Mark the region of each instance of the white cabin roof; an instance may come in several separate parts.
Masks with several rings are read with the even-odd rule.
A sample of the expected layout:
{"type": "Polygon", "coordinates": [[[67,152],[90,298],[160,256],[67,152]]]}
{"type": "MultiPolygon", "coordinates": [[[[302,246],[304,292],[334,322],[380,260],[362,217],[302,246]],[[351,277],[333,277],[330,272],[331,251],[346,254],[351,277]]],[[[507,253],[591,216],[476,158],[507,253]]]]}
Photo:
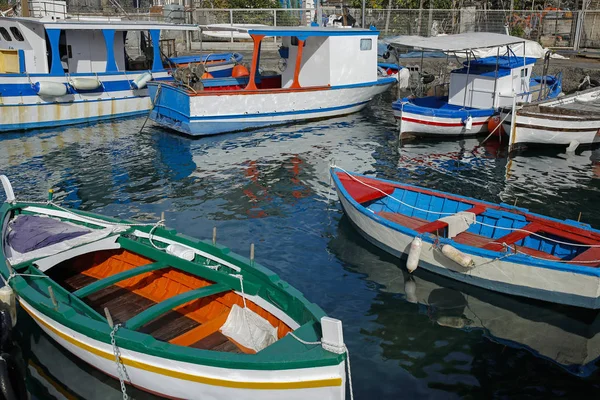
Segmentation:
{"type": "Polygon", "coordinates": [[[45,29],[78,30],[94,30],[109,29],[121,31],[136,31],[159,30],[188,31],[198,30],[198,25],[165,23],[142,21],[135,21],[127,20],[123,21],[99,20],[81,20],[69,18],[65,19],[55,19],[51,17],[37,18],[15,17],[0,17],[0,23],[3,21],[16,21],[24,23],[31,23],[43,25],[45,29]]]}
{"type": "Polygon", "coordinates": [[[306,26],[290,27],[281,27],[253,25],[227,25],[219,24],[217,25],[200,25],[200,30],[232,32],[246,33],[252,35],[279,36],[352,36],[379,35],[378,30],[355,28],[345,28],[306,26]]]}
{"type": "Polygon", "coordinates": [[[459,52],[477,49],[505,46],[525,42],[526,40],[521,38],[508,35],[485,32],[475,32],[471,33],[466,33],[431,37],[411,36],[399,36],[388,42],[393,45],[408,47],[424,50],[448,52],[459,52]]]}

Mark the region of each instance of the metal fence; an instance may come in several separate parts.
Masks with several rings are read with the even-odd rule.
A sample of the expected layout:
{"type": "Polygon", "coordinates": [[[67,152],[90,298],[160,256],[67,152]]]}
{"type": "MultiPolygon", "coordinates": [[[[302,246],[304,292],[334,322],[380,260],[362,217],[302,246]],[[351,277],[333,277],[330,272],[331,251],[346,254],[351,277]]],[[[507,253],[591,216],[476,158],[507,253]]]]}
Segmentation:
{"type": "MultiPolygon", "coordinates": [[[[416,35],[427,36],[468,32],[484,32],[509,33],[513,35],[540,42],[543,46],[552,47],[577,48],[579,47],[600,48],[600,10],[580,12],[562,11],[543,11],[477,10],[474,6],[456,10],[440,9],[368,9],[365,13],[366,26],[374,25],[380,31],[382,37],[400,35],[416,35]]],[[[191,15],[191,22],[199,24],[261,24],[273,26],[290,26],[305,25],[315,20],[316,13],[314,9],[194,9],[188,11],[191,15]]],[[[361,9],[347,9],[348,20],[355,20],[355,27],[361,24],[361,9]]],[[[324,7],[323,12],[325,23],[329,14],[341,15],[340,9],[324,7]]]]}
{"type": "MultiPolygon", "coordinates": [[[[508,32],[513,35],[540,42],[543,46],[571,48],[600,48],[600,10],[578,11],[516,10],[484,10],[471,6],[458,9],[366,9],[365,14],[366,26],[374,25],[381,33],[382,37],[398,35],[417,35],[426,36],[467,32],[492,32],[503,33],[508,32]]],[[[272,26],[293,26],[306,25],[315,20],[317,12],[313,9],[237,9],[197,8],[201,3],[196,0],[130,0],[122,3],[126,12],[136,19],[166,19],[161,6],[178,2],[185,5],[186,22],[197,24],[262,24],[272,26]]],[[[115,15],[121,13],[110,0],[68,0],[69,14],[97,12],[115,15]]],[[[362,9],[347,9],[348,20],[355,20],[355,26],[361,25],[362,9]]],[[[323,7],[324,22],[331,15],[341,15],[341,8],[323,7]]],[[[192,40],[200,40],[199,34],[195,33],[192,40]]]]}

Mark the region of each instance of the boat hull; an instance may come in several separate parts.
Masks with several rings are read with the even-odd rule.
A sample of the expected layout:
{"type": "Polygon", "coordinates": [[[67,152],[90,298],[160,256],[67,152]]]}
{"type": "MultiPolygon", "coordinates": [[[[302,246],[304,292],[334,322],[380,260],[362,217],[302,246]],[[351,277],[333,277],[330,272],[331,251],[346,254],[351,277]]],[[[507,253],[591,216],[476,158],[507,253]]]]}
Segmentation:
{"type": "MultiPolygon", "coordinates": [[[[468,269],[460,266],[443,255],[429,238],[422,237],[423,241],[418,266],[430,271],[468,284],[503,293],[580,307],[596,309],[600,308],[598,297],[600,293],[600,277],[566,270],[547,268],[513,262],[507,257],[501,259],[500,255],[494,258],[482,257],[475,254],[469,254],[475,263],[476,267],[468,269]]],[[[352,223],[365,238],[378,247],[398,257],[402,257],[408,253],[412,241],[417,233],[411,234],[409,229],[395,229],[392,224],[384,222],[383,218],[367,211],[355,201],[350,201],[345,191],[335,186],[343,208],[352,223]]]]}
{"type": "Polygon", "coordinates": [[[412,113],[407,111],[394,109],[394,116],[400,123],[400,134],[411,134],[417,136],[473,136],[488,132],[488,121],[496,113],[492,110],[489,116],[473,118],[471,129],[467,129],[464,119],[460,117],[456,118],[450,118],[412,113]]]}
{"type": "MultiPolygon", "coordinates": [[[[395,78],[383,78],[376,83],[365,85],[352,85],[348,87],[337,87],[314,90],[287,90],[283,89],[267,90],[247,94],[242,91],[225,94],[204,92],[199,95],[189,95],[185,90],[169,85],[162,85],[156,106],[151,114],[151,118],[161,125],[191,136],[200,136],[231,132],[308,120],[327,118],[356,112],[364,108],[373,97],[385,91],[395,82],[395,78]]],[[[150,96],[154,96],[159,86],[155,84],[149,86],[150,96]]]]}
{"type": "MultiPolygon", "coordinates": [[[[530,113],[522,114],[517,112],[514,131],[511,131],[511,124],[505,122],[503,125],[505,132],[510,132],[510,143],[511,147],[518,147],[524,145],[556,145],[567,146],[575,140],[580,144],[594,144],[600,142],[600,118],[594,120],[576,117],[570,117],[544,113],[530,113]]],[[[510,122],[510,117],[503,113],[501,117],[510,122]]]]}
{"type": "MultiPolygon", "coordinates": [[[[132,385],[149,392],[171,398],[200,399],[294,399],[303,400],[307,398],[332,399],[345,399],[345,384],[344,363],[332,366],[283,370],[249,370],[220,368],[161,358],[119,347],[122,359],[132,385]]],[[[41,329],[69,352],[108,375],[118,379],[117,367],[111,345],[91,338],[59,323],[32,306],[21,298],[20,303],[23,308],[35,321],[41,329]]]]}
{"type": "MultiPolygon", "coordinates": [[[[134,116],[143,115],[149,111],[151,104],[147,88],[137,90],[131,87],[131,82],[147,71],[140,71],[140,73],[88,74],[73,74],[72,78],[82,78],[99,79],[102,84],[97,90],[85,91],[69,90],[66,95],[57,97],[41,96],[34,91],[30,82],[42,81],[65,84],[68,79],[64,76],[31,76],[19,75],[0,77],[0,89],[2,93],[0,100],[0,132],[56,127],[84,123],[88,123],[134,116]]],[[[153,78],[159,81],[172,80],[166,71],[153,73],[153,78]]]]}

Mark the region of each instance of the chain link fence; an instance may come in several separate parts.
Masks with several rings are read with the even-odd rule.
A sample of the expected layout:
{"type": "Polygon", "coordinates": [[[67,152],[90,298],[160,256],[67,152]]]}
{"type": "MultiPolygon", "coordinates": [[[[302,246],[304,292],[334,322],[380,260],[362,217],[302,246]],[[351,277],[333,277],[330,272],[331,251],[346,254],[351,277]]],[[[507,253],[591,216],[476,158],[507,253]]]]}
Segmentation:
{"type": "MultiPolygon", "coordinates": [[[[401,35],[413,35],[428,36],[469,32],[487,32],[506,33],[536,41],[546,47],[567,48],[593,48],[600,49],[600,10],[580,11],[546,10],[487,10],[477,9],[474,5],[458,9],[365,9],[365,21],[367,26],[374,25],[381,33],[381,37],[401,35]]],[[[128,0],[119,4],[111,0],[68,0],[68,10],[71,15],[85,15],[101,13],[105,15],[123,15],[123,10],[131,19],[158,20],[166,20],[163,10],[164,5],[174,4],[178,1],[185,4],[185,22],[203,25],[218,24],[261,24],[271,26],[294,26],[307,25],[316,19],[316,11],[312,9],[238,9],[196,8],[202,3],[192,0],[128,0]]],[[[345,9],[347,22],[360,26],[362,21],[362,10],[358,8],[345,9]]],[[[323,23],[330,23],[333,19],[332,15],[342,16],[342,9],[332,7],[323,7],[323,23]]],[[[194,33],[193,40],[198,42],[201,38],[199,33],[194,33]]],[[[219,40],[206,37],[202,40],[219,40]]]]}

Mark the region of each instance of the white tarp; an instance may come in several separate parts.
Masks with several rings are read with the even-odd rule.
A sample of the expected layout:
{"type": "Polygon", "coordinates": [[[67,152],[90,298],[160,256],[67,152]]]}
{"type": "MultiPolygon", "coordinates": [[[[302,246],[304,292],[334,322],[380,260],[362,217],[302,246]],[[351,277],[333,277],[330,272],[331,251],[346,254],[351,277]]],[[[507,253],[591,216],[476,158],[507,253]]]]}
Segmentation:
{"type": "MultiPolygon", "coordinates": [[[[516,56],[523,56],[523,45],[525,45],[525,57],[532,58],[543,58],[548,50],[535,41],[528,40],[523,43],[515,44],[509,47],[516,56]]],[[[493,57],[497,56],[499,48],[500,55],[504,55],[506,52],[506,46],[501,47],[497,47],[473,50],[473,52],[477,58],[488,57],[493,57]]],[[[557,59],[566,59],[568,58],[555,53],[550,58],[557,59]]]]}
{"type": "Polygon", "coordinates": [[[504,34],[491,33],[487,32],[477,32],[475,33],[466,33],[451,35],[442,35],[433,37],[411,36],[398,36],[389,41],[390,44],[418,49],[447,52],[457,52],[469,50],[511,45],[524,42],[525,39],[504,34]]]}
{"type": "Polygon", "coordinates": [[[220,329],[222,334],[232,339],[236,342],[245,347],[253,350],[257,352],[269,346],[277,340],[277,328],[275,328],[265,319],[248,308],[242,308],[234,304],[226,321],[220,329]]]}

